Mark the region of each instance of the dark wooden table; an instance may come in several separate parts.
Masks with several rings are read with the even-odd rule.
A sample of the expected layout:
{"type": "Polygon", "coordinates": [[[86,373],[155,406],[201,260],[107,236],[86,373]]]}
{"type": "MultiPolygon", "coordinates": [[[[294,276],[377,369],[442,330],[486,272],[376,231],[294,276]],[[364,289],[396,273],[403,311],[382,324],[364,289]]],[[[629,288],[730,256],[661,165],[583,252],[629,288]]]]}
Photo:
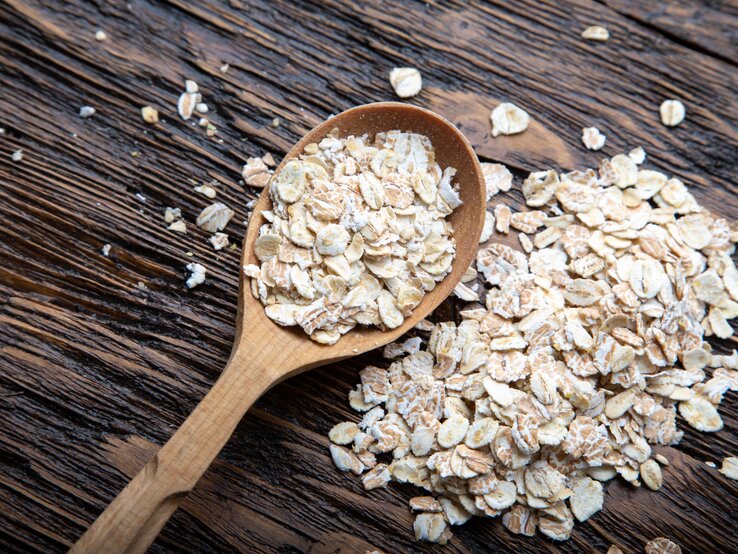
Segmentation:
{"type": "MultiPolygon", "coordinates": [[[[734,2],[684,0],[661,6],[647,0],[522,1],[493,3],[384,1],[115,1],[1,0],[0,5],[0,225],[0,541],[3,551],[62,551],[69,547],[206,393],[225,364],[233,336],[239,265],[238,251],[215,252],[192,222],[208,200],[193,190],[193,184],[218,180],[218,198],[237,211],[226,232],[239,241],[243,234],[248,201],[258,193],[239,184],[240,167],[248,156],[282,153],[308,129],[331,114],[364,102],[393,99],[386,75],[393,66],[413,65],[423,70],[424,91],[410,102],[436,110],[462,126],[483,160],[505,162],[521,177],[533,169],[590,167],[601,158],[641,145],[648,151],[647,165],[682,178],[702,203],[723,216],[737,218],[738,97],[738,9],[734,2]],[[213,138],[177,118],[175,105],[185,77],[198,81],[219,132],[213,138]],[[501,100],[511,100],[528,110],[534,123],[523,136],[489,138],[489,109],[501,100]],[[685,101],[687,120],[674,130],[660,125],[657,105],[670,96],[685,101]],[[581,127],[598,125],[608,137],[603,153],[588,152],[580,143],[581,127]],[[190,228],[186,236],[167,231],[161,217],[165,206],[181,207],[190,228]],[[184,286],[185,265],[194,260],[208,267],[207,283],[189,292],[184,286]],[[613,37],[606,44],[583,41],[579,32],[593,23],[607,25],[613,37]],[[146,104],[158,108],[163,121],[156,126],[144,125],[138,109],[146,104]],[[90,120],[77,116],[83,104],[98,109],[90,120]],[[25,157],[17,164],[9,156],[20,147],[25,157]],[[95,30],[105,30],[107,41],[95,41],[95,30]],[[108,258],[100,252],[106,242],[113,245],[108,258]]],[[[611,483],[603,512],[576,528],[569,543],[509,535],[497,520],[476,520],[454,531],[455,537],[446,548],[415,544],[406,501],[414,492],[404,486],[365,493],[358,479],[338,473],[331,464],[326,433],[334,423],[352,417],[345,395],[357,382],[356,369],[377,357],[370,355],[295,378],[273,389],[252,409],[209,472],[167,526],[151,551],[360,552],[378,547],[388,552],[605,551],[612,542],[633,553],[655,536],[668,536],[690,552],[735,552],[738,486],[704,464],[737,453],[735,393],[721,407],[726,429],[708,437],[688,429],[682,446],[662,450],[672,460],[659,493],[611,483]]],[[[715,345],[726,352],[735,343],[715,345]]]]}

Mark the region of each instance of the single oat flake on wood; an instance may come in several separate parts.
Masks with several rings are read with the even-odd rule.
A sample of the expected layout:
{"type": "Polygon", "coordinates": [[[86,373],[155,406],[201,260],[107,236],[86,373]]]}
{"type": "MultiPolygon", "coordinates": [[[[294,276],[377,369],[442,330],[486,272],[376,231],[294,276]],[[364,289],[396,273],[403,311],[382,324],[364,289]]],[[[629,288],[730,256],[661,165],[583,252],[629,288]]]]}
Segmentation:
{"type": "Polygon", "coordinates": [[[492,125],[492,129],[491,133],[494,138],[500,135],[509,135],[521,133],[526,130],[529,124],[529,114],[514,104],[505,101],[492,110],[490,117],[492,125]]]}
{"type": "MultiPolygon", "coordinates": [[[[660,468],[669,461],[652,451],[656,445],[678,445],[683,436],[682,421],[702,432],[717,432],[724,426],[718,407],[728,391],[738,391],[738,353],[714,355],[706,338],[733,335],[729,321],[738,315],[738,276],[734,261],[737,225],[700,208],[683,182],[642,166],[646,154],[638,150],[601,161],[597,168],[566,172],[536,171],[521,186],[529,211],[517,212],[498,202],[488,226],[490,237],[477,254],[476,270],[470,268],[455,296],[470,304],[459,312],[459,320],[423,325],[423,339],[414,336],[411,349],[402,341],[385,351],[390,354],[386,369],[373,366],[362,371],[362,384],[348,395],[351,407],[364,414],[360,422],[347,422],[338,429],[361,428],[349,445],[358,459],[387,464],[365,480],[366,489],[396,481],[424,489],[424,496],[411,500],[417,539],[443,544],[451,538],[448,529],[473,517],[500,518],[508,532],[530,536],[539,533],[553,540],[568,540],[574,526],[606,508],[608,480],[621,479],[635,488],[642,485],[657,494],[669,477],[660,468]],[[524,253],[501,243],[504,235],[517,231],[524,253]]],[[[647,553],[677,553],[680,547],[663,537],[646,544],[647,553]]],[[[736,458],[726,458],[721,471],[728,477],[736,477],[736,458]]],[[[379,198],[381,191],[364,182],[368,198],[379,198]]],[[[345,236],[328,242],[348,253],[345,236]]],[[[366,260],[383,274],[389,268],[366,260]]],[[[380,298],[391,293],[373,288],[380,298]]],[[[367,236],[364,251],[372,247],[367,236]]]]}
{"type": "Polygon", "coordinates": [[[389,81],[394,90],[396,95],[400,98],[409,98],[418,95],[422,88],[422,78],[419,70],[409,67],[400,67],[391,69],[389,76],[389,81]]]}
{"type": "Polygon", "coordinates": [[[664,125],[671,127],[679,125],[684,119],[686,114],[686,110],[683,103],[678,100],[665,100],[660,106],[659,111],[661,120],[664,125]]]}
{"type": "Polygon", "coordinates": [[[610,36],[609,31],[605,27],[601,26],[590,26],[585,29],[581,34],[582,37],[588,40],[597,41],[607,41],[610,36]]]}

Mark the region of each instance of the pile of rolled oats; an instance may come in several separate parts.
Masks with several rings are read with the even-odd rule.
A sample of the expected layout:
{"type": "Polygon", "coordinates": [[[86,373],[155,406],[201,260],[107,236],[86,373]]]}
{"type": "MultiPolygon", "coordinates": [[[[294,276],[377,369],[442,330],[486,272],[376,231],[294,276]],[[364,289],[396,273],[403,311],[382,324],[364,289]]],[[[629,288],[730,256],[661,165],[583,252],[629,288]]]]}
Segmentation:
{"type": "Polygon", "coordinates": [[[684,435],[677,427],[677,412],[698,431],[717,432],[724,426],[717,408],[727,390],[738,390],[738,354],[714,355],[704,336],[730,337],[733,331],[728,321],[738,315],[738,272],[731,257],[738,237],[735,226],[701,208],[681,180],[638,167],[645,157],[639,149],[602,162],[599,169],[558,174],[554,171],[533,172],[521,186],[530,211],[516,213],[499,203],[491,217],[498,234],[516,230],[524,252],[493,242],[479,250],[476,264],[485,285],[479,288],[484,304],[470,304],[461,311],[461,323],[446,322],[433,325],[425,349],[418,337],[387,346],[384,356],[394,360],[387,369],[370,366],[360,372],[361,384],[348,395],[351,407],[364,414],[359,423],[340,423],[330,431],[332,457],[339,470],[362,474],[365,488],[385,487],[391,480],[418,485],[429,493],[409,501],[416,515],[414,528],[417,539],[445,543],[451,535],[449,528],[476,516],[499,517],[510,532],[532,536],[537,530],[554,540],[568,540],[575,520],[584,521],[603,508],[603,483],[618,476],[636,486],[660,489],[665,458],[652,452],[651,445],[675,445],[684,435]]]}
{"type": "Polygon", "coordinates": [[[261,265],[246,265],[243,270],[251,279],[252,293],[264,304],[267,316],[282,326],[300,326],[317,343],[332,344],[357,325],[374,325],[386,330],[399,327],[430,290],[450,272],[456,249],[451,224],[445,218],[462,203],[452,182],[456,169],[439,167],[429,138],[395,130],[368,136],[340,138],[336,129],[319,142],[307,145],[303,154],[287,163],[268,183],[273,208],[263,214],[269,223],[263,226],[255,243],[255,253],[261,265]]]}

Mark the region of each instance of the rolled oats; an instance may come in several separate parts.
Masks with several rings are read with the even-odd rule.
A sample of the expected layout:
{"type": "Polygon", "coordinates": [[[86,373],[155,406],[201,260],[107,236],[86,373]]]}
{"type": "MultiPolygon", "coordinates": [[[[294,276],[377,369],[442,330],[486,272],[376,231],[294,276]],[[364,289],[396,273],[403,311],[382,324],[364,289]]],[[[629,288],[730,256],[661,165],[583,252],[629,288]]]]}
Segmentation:
{"type": "Polygon", "coordinates": [[[577,478],[572,487],[572,494],[569,500],[572,513],[580,522],[586,521],[590,517],[602,509],[604,500],[603,484],[588,477],[577,478]]]}
{"type": "Polygon", "coordinates": [[[499,204],[494,207],[495,228],[497,232],[505,234],[509,233],[512,214],[511,209],[503,204],[499,204]]]}
{"type": "Polygon", "coordinates": [[[149,124],[154,124],[158,123],[159,119],[158,111],[150,106],[146,106],[141,108],[142,117],[145,122],[149,124]]]}
{"type": "Polygon", "coordinates": [[[679,403],[679,411],[682,416],[691,426],[700,431],[707,432],[715,432],[720,431],[723,427],[723,422],[715,406],[706,399],[697,396],[688,400],[679,403]]]}
{"type": "Polygon", "coordinates": [[[606,136],[602,134],[598,128],[594,127],[587,127],[582,130],[582,141],[586,148],[594,151],[599,150],[604,147],[606,140],[606,136]]]}
{"type": "Polygon", "coordinates": [[[353,443],[355,437],[360,431],[359,427],[355,423],[347,422],[336,424],[329,432],[329,439],[334,443],[340,445],[347,445],[353,443]]]}
{"type": "Polygon", "coordinates": [[[409,505],[412,510],[433,513],[438,513],[443,511],[441,504],[437,500],[430,496],[425,496],[423,497],[414,497],[409,500],[409,505]]]}
{"type": "Polygon", "coordinates": [[[676,544],[668,539],[663,537],[659,537],[649,541],[644,547],[645,554],[681,554],[681,548],[676,544]]]}
{"type": "Polygon", "coordinates": [[[394,90],[396,95],[401,98],[407,98],[415,96],[422,90],[422,78],[420,73],[417,69],[408,67],[402,67],[400,68],[394,68],[390,71],[389,76],[390,83],[394,90]]]}
{"type": "MultiPolygon", "coordinates": [[[[575,520],[584,521],[603,508],[604,483],[619,476],[633,486],[659,490],[665,479],[659,464],[668,465],[666,458],[653,452],[652,445],[676,445],[682,438],[677,412],[698,431],[715,432],[724,426],[717,408],[728,390],[738,390],[738,354],[715,355],[703,338],[733,334],[728,321],[737,315],[738,272],[733,261],[735,235],[728,224],[698,206],[682,181],[639,167],[645,154],[637,152],[603,161],[599,169],[559,174],[553,171],[533,172],[522,186],[530,211],[515,213],[502,203],[495,207],[495,230],[503,234],[515,228],[526,255],[491,239],[477,254],[477,277],[469,270],[457,295],[473,303],[460,311],[460,323],[423,324],[430,337],[425,347],[416,342],[409,351],[395,344],[384,382],[382,370],[371,370],[381,384],[377,392],[360,387],[349,394],[350,404],[365,415],[374,432],[360,449],[394,457],[388,469],[392,480],[413,483],[433,495],[410,502],[421,518],[415,522],[416,535],[424,540],[446,541],[448,526],[465,522],[471,515],[501,518],[509,532],[532,536],[537,530],[556,541],[569,539],[575,520]],[[471,290],[473,285],[481,276],[487,287],[471,290]]],[[[645,548],[649,552],[678,552],[678,547],[666,539],[655,539],[645,548]]],[[[735,476],[737,461],[727,458],[722,472],[735,476]]],[[[436,260],[443,256],[443,247],[425,248],[436,260]]]]}
{"type": "Polygon", "coordinates": [[[195,262],[187,264],[186,269],[190,272],[190,276],[186,279],[186,285],[189,289],[194,288],[205,281],[206,272],[206,268],[200,264],[195,262]]]}
{"type": "MultiPolygon", "coordinates": [[[[267,314],[283,325],[299,325],[316,341],[330,345],[357,325],[376,325],[383,329],[398,328],[423,299],[424,295],[450,272],[456,249],[451,224],[445,219],[461,202],[453,181],[456,169],[439,167],[432,145],[425,136],[397,131],[380,133],[371,140],[368,136],[339,138],[337,132],[306,147],[302,155],[286,163],[280,172],[271,178],[263,159],[250,158],[243,171],[246,184],[256,175],[267,175],[273,207],[263,214],[268,221],[260,230],[254,251],[261,265],[258,275],[266,288],[259,298],[268,307],[267,314]]],[[[224,208],[207,208],[197,221],[223,224],[211,212],[217,214],[224,208]]],[[[458,288],[459,294],[468,299],[478,298],[474,290],[462,284],[458,288]]]]}
{"type": "Polygon", "coordinates": [[[186,234],[187,230],[186,223],[182,220],[179,220],[172,222],[166,229],[181,233],[186,234]]]}
{"type": "Polygon", "coordinates": [[[679,125],[684,120],[686,111],[683,103],[678,100],[666,100],[660,105],[659,109],[661,120],[664,125],[671,127],[679,125]]]}
{"type": "Polygon", "coordinates": [[[377,464],[361,478],[366,491],[377,488],[386,488],[388,484],[391,480],[391,476],[387,464],[377,464]]]}
{"type": "Polygon", "coordinates": [[[663,481],[661,469],[657,462],[653,459],[649,459],[640,465],[640,472],[641,478],[646,486],[650,489],[655,491],[661,488],[663,481]]]}
{"type": "Polygon", "coordinates": [[[609,38],[609,32],[605,27],[601,26],[590,26],[585,29],[581,34],[582,37],[588,40],[597,41],[607,41],[609,38]]]}
{"type": "Polygon", "coordinates": [[[203,209],[196,219],[197,226],[208,232],[213,233],[224,229],[235,214],[235,212],[222,203],[216,202],[203,209]]]}
{"type": "Polygon", "coordinates": [[[485,179],[486,189],[486,198],[487,202],[500,191],[506,192],[511,189],[513,177],[508,168],[502,164],[492,163],[483,163],[481,165],[483,174],[485,179]]]}
{"type": "Polygon", "coordinates": [[[727,457],[723,460],[721,469],[719,471],[724,475],[729,478],[734,480],[738,480],[738,458],[734,457],[727,457]]]}
{"type": "Polygon", "coordinates": [[[274,161],[269,154],[261,158],[248,158],[242,169],[242,177],[246,185],[258,188],[264,188],[267,184],[273,172],[269,169],[270,165],[274,165],[274,161]]]}
{"type": "Polygon", "coordinates": [[[514,104],[506,102],[505,101],[492,110],[490,117],[492,124],[492,129],[491,133],[494,138],[500,135],[508,135],[520,133],[526,130],[529,124],[529,114],[514,104]]]}
{"type": "Polygon", "coordinates": [[[487,242],[491,238],[495,231],[496,219],[492,212],[487,211],[485,215],[485,219],[482,232],[480,236],[479,244],[487,242]]]}
{"type": "Polygon", "coordinates": [[[341,471],[346,472],[350,471],[358,475],[363,471],[364,467],[357,457],[355,453],[344,447],[333,444],[330,447],[331,455],[335,466],[341,471]]]}
{"type": "Polygon", "coordinates": [[[415,536],[417,540],[432,542],[446,545],[451,535],[446,520],[442,514],[438,513],[421,513],[415,517],[414,528],[415,536]]]}

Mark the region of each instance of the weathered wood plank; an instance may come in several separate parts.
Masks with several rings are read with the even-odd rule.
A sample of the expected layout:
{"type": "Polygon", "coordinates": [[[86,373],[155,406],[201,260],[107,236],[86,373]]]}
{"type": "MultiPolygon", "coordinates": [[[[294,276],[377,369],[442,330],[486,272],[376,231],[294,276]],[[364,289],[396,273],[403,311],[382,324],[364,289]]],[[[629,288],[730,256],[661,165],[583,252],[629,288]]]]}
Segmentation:
{"type": "Polygon", "coordinates": [[[606,4],[622,15],[662,34],[666,40],[676,41],[686,46],[735,65],[738,60],[738,5],[731,1],[697,2],[690,0],[682,0],[665,3],[636,0],[603,0],[606,4]]]}
{"type": "MultiPolygon", "coordinates": [[[[0,405],[5,423],[0,430],[0,541],[8,551],[65,551],[158,444],[162,444],[202,397],[226,362],[233,334],[239,253],[212,250],[205,235],[191,223],[185,237],[166,230],[160,217],[165,206],[180,207],[189,223],[209,201],[193,191],[193,184],[218,179],[218,197],[238,212],[227,230],[236,241],[242,236],[247,201],[257,193],[238,184],[239,168],[247,156],[284,152],[303,132],[332,113],[363,102],[393,99],[385,74],[394,65],[420,65],[427,88],[412,102],[437,110],[462,126],[482,157],[510,164],[518,175],[548,166],[579,167],[640,144],[649,152],[649,164],[685,179],[701,202],[725,216],[738,215],[735,51],[728,49],[733,13],[720,7],[650,17],[641,3],[541,2],[494,3],[296,2],[130,2],[66,2],[8,0],[0,5],[0,128],[0,259],[0,405]],[[214,139],[178,119],[174,105],[185,77],[199,82],[219,133],[214,139]],[[489,138],[488,109],[507,98],[528,109],[535,120],[526,137],[489,138]],[[678,97],[687,103],[688,119],[674,130],[658,123],[657,106],[664,97],[678,97]],[[609,136],[603,153],[586,152],[580,144],[581,127],[595,124],[609,136]],[[183,287],[184,266],[194,259],[208,267],[208,283],[190,292],[183,287]],[[578,33],[593,22],[607,25],[614,37],[605,44],[583,42],[578,33]],[[160,110],[163,121],[153,128],[140,121],[139,108],[149,103],[160,110]],[[76,113],[85,104],[98,108],[95,117],[82,121],[76,113]],[[11,163],[8,156],[19,147],[26,153],[22,163],[11,163]],[[104,43],[93,40],[98,27],[109,35],[104,43]],[[105,243],[113,245],[109,259],[99,251],[105,243]],[[701,34],[699,16],[713,31],[701,34]]],[[[356,381],[356,369],[378,358],[365,357],[298,377],[271,390],[249,414],[184,509],[176,514],[154,547],[154,551],[351,552],[377,547],[389,552],[437,550],[414,542],[406,501],[413,493],[408,487],[365,493],[358,481],[331,468],[325,435],[335,422],[352,417],[345,396],[356,381]]],[[[658,533],[674,537],[686,551],[734,550],[729,533],[736,516],[736,486],[702,463],[735,454],[737,410],[734,393],[721,408],[727,429],[710,437],[689,430],[666,472],[665,490],[657,494],[613,484],[604,512],[576,530],[570,543],[512,537],[495,521],[477,521],[463,527],[445,551],[605,551],[612,541],[633,552],[658,533]]],[[[454,309],[448,304],[439,311],[448,318],[454,309]]]]}

